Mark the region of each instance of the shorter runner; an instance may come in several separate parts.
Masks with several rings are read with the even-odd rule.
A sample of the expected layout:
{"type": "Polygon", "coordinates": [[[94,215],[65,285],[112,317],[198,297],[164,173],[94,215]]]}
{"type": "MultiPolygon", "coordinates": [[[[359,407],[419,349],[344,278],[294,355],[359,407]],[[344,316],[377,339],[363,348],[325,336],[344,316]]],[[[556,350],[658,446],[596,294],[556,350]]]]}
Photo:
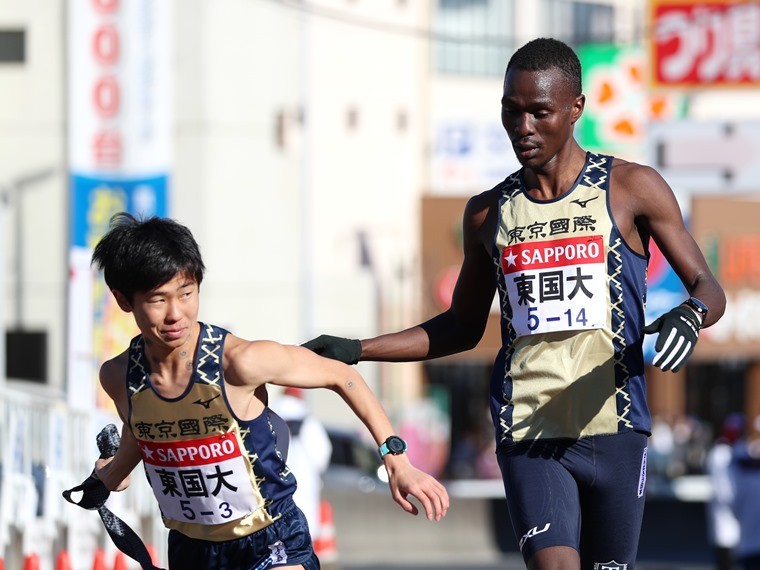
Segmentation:
{"type": "Polygon", "coordinates": [[[92,262],[104,272],[105,280],[121,309],[132,314],[140,331],[124,352],[101,365],[100,382],[113,401],[124,424],[120,446],[115,457],[96,461],[96,474],[109,490],[122,490],[129,484],[129,475],[141,460],[169,532],[169,568],[178,569],[258,570],[271,567],[319,569],[305,517],[292,498],[297,482],[284,461],[266,399],[266,384],[331,389],[342,397],[375,438],[389,474],[393,498],[405,511],[417,515],[418,509],[407,497],[415,497],[422,505],[429,520],[441,520],[449,506],[447,491],[438,481],[412,466],[404,452],[407,445],[397,437],[383,408],[359,374],[346,364],[320,357],[305,348],[264,341],[246,341],[215,325],[198,322],[199,292],[205,269],[198,246],[189,229],[174,221],[156,217],[141,221],[124,212],[113,217],[111,227],[95,248],[92,262]]]}

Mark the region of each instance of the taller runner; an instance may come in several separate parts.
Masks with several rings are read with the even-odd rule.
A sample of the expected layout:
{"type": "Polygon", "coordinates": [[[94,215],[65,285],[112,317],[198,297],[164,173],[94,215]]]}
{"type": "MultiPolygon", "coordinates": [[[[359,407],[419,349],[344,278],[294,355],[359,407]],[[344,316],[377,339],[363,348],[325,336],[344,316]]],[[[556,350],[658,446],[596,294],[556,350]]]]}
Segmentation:
{"type": "Polygon", "coordinates": [[[501,104],[502,123],[522,168],[497,186],[468,200],[463,219],[464,259],[449,310],[414,328],[361,341],[324,335],[305,344],[315,352],[353,364],[358,360],[409,361],[435,358],[472,349],[483,335],[495,291],[499,292],[503,343],[493,369],[489,402],[512,526],[527,566],[533,569],[634,568],[644,505],[647,439],[651,425],[646,399],[642,342],[644,333],[657,334],[655,364],[666,370],[678,370],[691,354],[701,329],[718,321],[725,308],[725,296],[684,223],[672,190],[654,169],[616,158],[584,151],[574,138],[574,127],[584,109],[580,62],[571,48],[558,40],[541,38],[528,43],[515,52],[506,69],[501,104]],[[655,240],[691,296],[648,326],[643,322],[650,237],[655,240]]]}

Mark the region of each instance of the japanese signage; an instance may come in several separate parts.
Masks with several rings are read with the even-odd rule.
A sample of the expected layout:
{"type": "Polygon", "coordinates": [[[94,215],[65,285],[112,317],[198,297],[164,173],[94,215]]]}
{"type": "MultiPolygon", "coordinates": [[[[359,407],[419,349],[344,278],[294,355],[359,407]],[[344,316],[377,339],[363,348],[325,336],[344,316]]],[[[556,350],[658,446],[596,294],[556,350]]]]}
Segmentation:
{"type": "Polygon", "coordinates": [[[240,518],[254,511],[259,505],[249,477],[247,465],[235,434],[228,433],[193,440],[166,442],[140,441],[140,447],[147,475],[163,514],[169,519],[206,524],[219,524],[240,518]]]}
{"type": "Polygon", "coordinates": [[[706,1],[650,0],[651,12],[651,63],[652,81],[655,86],[702,87],[750,86],[760,84],[760,1],[710,0],[706,1]]]}
{"type": "Polygon", "coordinates": [[[694,355],[712,358],[760,358],[760,228],[757,222],[760,217],[760,200],[743,197],[712,196],[708,197],[702,196],[694,199],[692,210],[693,233],[713,272],[725,291],[727,299],[726,311],[722,319],[713,326],[700,332],[700,339],[694,355]]]}
{"type": "Polygon", "coordinates": [[[503,249],[501,260],[513,315],[512,325],[519,336],[562,331],[602,328],[607,320],[605,250],[602,235],[588,237],[577,237],[546,241],[520,243],[503,249]]]}
{"type": "Polygon", "coordinates": [[[481,120],[470,118],[446,118],[436,122],[433,135],[434,145],[431,160],[431,178],[430,182],[432,191],[439,194],[469,194],[474,191],[489,188],[504,179],[506,175],[520,168],[506,134],[498,118],[498,100],[490,118],[481,120]]]}
{"type": "Polygon", "coordinates": [[[102,281],[90,268],[91,250],[106,230],[111,216],[120,211],[127,211],[138,216],[166,215],[168,176],[170,166],[169,57],[169,18],[171,6],[169,1],[131,0],[72,0],[68,3],[69,167],[70,174],[69,311],[67,390],[70,404],[79,409],[91,409],[96,403],[97,367],[106,359],[121,351],[136,331],[131,318],[120,311],[102,281]]]}

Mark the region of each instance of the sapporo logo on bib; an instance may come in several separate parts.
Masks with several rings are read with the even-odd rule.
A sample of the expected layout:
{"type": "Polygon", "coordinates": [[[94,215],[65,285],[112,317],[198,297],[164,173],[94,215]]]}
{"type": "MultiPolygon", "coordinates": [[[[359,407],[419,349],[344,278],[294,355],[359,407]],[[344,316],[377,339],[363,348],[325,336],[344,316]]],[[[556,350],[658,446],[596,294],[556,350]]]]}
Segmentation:
{"type": "Polygon", "coordinates": [[[501,259],[509,300],[513,312],[512,325],[519,336],[560,331],[593,329],[602,328],[606,323],[608,311],[606,299],[607,280],[604,243],[601,235],[514,244],[503,249],[501,259]]]}
{"type": "Polygon", "coordinates": [[[237,439],[232,432],[194,440],[161,443],[145,441],[139,442],[145,467],[154,493],[160,504],[163,515],[173,520],[203,524],[216,524],[238,519],[256,510],[258,502],[249,477],[247,467],[237,439]]]}

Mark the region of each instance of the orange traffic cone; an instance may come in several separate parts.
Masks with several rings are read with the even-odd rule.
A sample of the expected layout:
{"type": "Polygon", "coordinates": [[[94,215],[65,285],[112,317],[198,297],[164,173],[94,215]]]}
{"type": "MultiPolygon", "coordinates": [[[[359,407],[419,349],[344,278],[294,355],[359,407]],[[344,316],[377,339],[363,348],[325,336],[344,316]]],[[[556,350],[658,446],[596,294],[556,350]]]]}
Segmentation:
{"type": "Polygon", "coordinates": [[[329,563],[337,561],[338,555],[336,536],[336,531],[334,521],[334,514],[332,506],[325,498],[320,501],[320,527],[318,536],[313,541],[313,548],[320,561],[324,563],[329,563]]]}
{"type": "Polygon", "coordinates": [[[120,551],[116,553],[113,570],[128,570],[128,566],[127,563],[126,558],[123,552],[120,551]]]}
{"type": "Polygon", "coordinates": [[[40,561],[38,555],[33,553],[31,553],[26,556],[24,561],[23,570],[40,570],[40,561]]]}
{"type": "Polygon", "coordinates": [[[97,548],[95,551],[93,562],[92,570],[107,570],[106,560],[105,553],[101,548],[97,548]]]}
{"type": "Polygon", "coordinates": [[[154,566],[158,566],[158,554],[156,548],[151,544],[149,544],[145,546],[149,553],[151,561],[152,562],[154,566]]]}
{"type": "Polygon", "coordinates": [[[5,570],[5,566],[4,559],[2,558],[0,558],[0,570],[5,570]]]}
{"type": "Polygon", "coordinates": [[[57,557],[56,561],[55,570],[72,570],[70,558],[68,553],[65,549],[60,551],[57,557]]]}

